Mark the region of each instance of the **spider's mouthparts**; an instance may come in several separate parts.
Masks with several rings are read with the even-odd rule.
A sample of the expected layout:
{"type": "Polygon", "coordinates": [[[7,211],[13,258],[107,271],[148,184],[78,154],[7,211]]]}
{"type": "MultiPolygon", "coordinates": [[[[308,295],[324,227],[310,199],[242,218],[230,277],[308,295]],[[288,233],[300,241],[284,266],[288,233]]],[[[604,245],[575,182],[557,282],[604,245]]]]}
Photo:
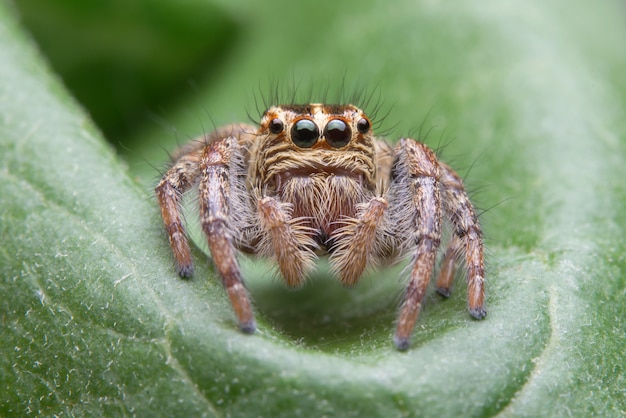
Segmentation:
{"type": "Polygon", "coordinates": [[[332,177],[339,177],[354,180],[359,184],[363,185],[367,176],[359,170],[348,170],[344,168],[328,165],[323,166],[319,165],[315,166],[305,166],[294,168],[276,173],[274,176],[274,184],[279,188],[280,188],[292,179],[329,179],[332,177]]]}
{"type": "Polygon", "coordinates": [[[327,164],[317,164],[319,165],[301,167],[287,171],[280,174],[284,177],[308,177],[314,175],[328,175],[343,176],[358,179],[362,179],[364,175],[363,173],[357,170],[351,170],[341,167],[334,166],[327,164]]]}

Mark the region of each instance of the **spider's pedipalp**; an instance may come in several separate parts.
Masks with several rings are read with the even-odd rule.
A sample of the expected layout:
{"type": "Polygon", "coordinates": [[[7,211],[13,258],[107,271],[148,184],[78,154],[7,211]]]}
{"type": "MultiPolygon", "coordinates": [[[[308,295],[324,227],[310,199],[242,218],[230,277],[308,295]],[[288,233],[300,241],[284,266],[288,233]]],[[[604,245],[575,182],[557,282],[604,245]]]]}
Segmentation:
{"type": "Polygon", "coordinates": [[[258,201],[258,213],[261,227],[266,234],[266,243],[260,247],[270,249],[287,284],[294,287],[302,284],[307,273],[313,269],[316,256],[313,251],[317,246],[315,242],[311,237],[312,229],[302,225],[298,224],[299,219],[293,219],[289,204],[283,203],[272,197],[264,197],[258,201]]]}
{"type": "Polygon", "coordinates": [[[350,286],[356,284],[373,257],[380,250],[376,247],[378,238],[381,234],[381,229],[385,213],[388,207],[388,202],[383,197],[375,197],[358,213],[356,217],[337,230],[337,237],[341,238],[330,259],[334,269],[338,274],[343,285],[350,286]]]}

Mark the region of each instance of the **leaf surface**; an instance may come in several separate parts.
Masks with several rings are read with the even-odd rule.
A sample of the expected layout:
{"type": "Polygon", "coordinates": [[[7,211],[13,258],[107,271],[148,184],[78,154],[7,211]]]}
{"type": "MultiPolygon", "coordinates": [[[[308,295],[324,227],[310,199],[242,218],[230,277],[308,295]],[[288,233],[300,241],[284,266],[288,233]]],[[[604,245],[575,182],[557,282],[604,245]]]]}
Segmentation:
{"type": "Polygon", "coordinates": [[[324,2],[294,3],[278,0],[266,3],[234,2],[214,4],[231,21],[238,22],[237,38],[219,68],[158,113],[179,131],[177,135],[148,118],[126,137],[108,139],[125,144],[117,155],[44,61],[6,3],[0,5],[0,171],[1,373],[0,415],[326,416],[619,416],[624,414],[626,301],[624,246],[626,152],[624,23],[617,3],[526,2],[522,5],[499,2],[324,2]],[[253,336],[239,334],[225,293],[201,250],[195,250],[196,273],[192,280],[177,279],[151,188],[159,173],[144,161],[158,166],[175,144],[220,124],[243,120],[256,109],[253,91],[270,79],[299,80],[298,99],[320,98],[328,83],[328,98],[347,97],[358,85],[375,84],[373,106],[379,91],[385,102],[380,115],[394,105],[384,122],[398,136],[434,130],[423,139],[464,174],[470,187],[484,187],[474,199],[488,209],[482,218],[488,251],[488,318],[478,323],[467,316],[462,279],[448,301],[429,293],[408,353],[396,353],[391,342],[403,266],[370,272],[355,289],[342,289],[332,278],[324,262],[305,289],[289,292],[273,277],[271,264],[241,260],[256,306],[260,330],[253,336]]]}

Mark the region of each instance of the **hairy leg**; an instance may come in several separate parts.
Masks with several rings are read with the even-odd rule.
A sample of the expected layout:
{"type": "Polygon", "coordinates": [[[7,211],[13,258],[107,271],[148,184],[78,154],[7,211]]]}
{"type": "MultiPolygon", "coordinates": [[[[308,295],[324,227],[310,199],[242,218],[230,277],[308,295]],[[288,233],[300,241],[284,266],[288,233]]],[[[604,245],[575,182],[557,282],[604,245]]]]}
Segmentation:
{"type": "Polygon", "coordinates": [[[331,258],[334,268],[339,274],[341,282],[346,286],[354,285],[359,279],[371,258],[376,252],[375,246],[383,219],[388,205],[386,199],[379,197],[375,197],[368,202],[355,218],[348,221],[346,225],[337,230],[335,237],[338,243],[331,258]]]}
{"type": "Polygon", "coordinates": [[[250,141],[254,138],[255,127],[244,124],[234,124],[224,126],[179,148],[172,156],[174,163],[165,174],[155,189],[170,244],[176,263],[178,274],[182,277],[190,277],[193,273],[193,263],[181,213],[181,202],[183,194],[191,188],[197,181],[200,175],[200,166],[204,148],[209,144],[223,138],[232,137],[250,141]]]}
{"type": "Polygon", "coordinates": [[[401,231],[414,247],[411,273],[399,314],[394,342],[399,350],[408,350],[410,337],[419,313],[424,295],[434,268],[436,254],[440,243],[442,210],[441,206],[438,162],[433,152],[426,146],[413,140],[403,138],[397,148],[397,160],[394,175],[396,179],[396,196],[402,195],[400,202],[403,206],[395,216],[402,218],[397,225],[407,231],[401,231]]]}
{"type": "Polygon", "coordinates": [[[252,333],[256,327],[249,296],[242,279],[236,256],[236,250],[233,244],[232,233],[230,229],[228,204],[230,193],[230,164],[236,151],[237,141],[233,136],[219,141],[213,142],[206,147],[202,157],[201,176],[199,187],[200,212],[202,228],[208,239],[208,243],[214,263],[219,273],[236,315],[238,319],[239,327],[243,332],[252,333]]]}
{"type": "Polygon", "coordinates": [[[454,232],[460,244],[458,248],[465,259],[465,265],[467,270],[468,290],[468,308],[471,316],[477,319],[482,319],[487,315],[484,306],[484,257],[482,235],[481,229],[473,207],[465,191],[461,178],[447,165],[441,163],[442,175],[442,192],[444,196],[444,212],[451,221],[454,227],[454,232]]]}
{"type": "Polygon", "coordinates": [[[442,259],[436,285],[437,292],[441,295],[447,298],[451,295],[451,290],[458,260],[458,256],[462,248],[462,242],[459,237],[455,234],[450,241],[442,259]]]}
{"type": "Polygon", "coordinates": [[[201,158],[201,150],[181,156],[165,174],[155,189],[171,247],[176,263],[178,274],[182,277],[190,277],[193,273],[193,264],[191,258],[190,250],[181,214],[181,205],[182,195],[196,182],[199,175],[199,165],[201,158]]]}
{"type": "Polygon", "coordinates": [[[264,197],[258,201],[258,211],[261,228],[266,232],[265,239],[261,246],[265,252],[274,256],[281,272],[288,285],[297,286],[302,283],[307,272],[314,268],[315,253],[311,250],[317,246],[311,237],[312,229],[298,224],[298,219],[292,219],[288,204],[280,202],[272,197],[264,197]]]}

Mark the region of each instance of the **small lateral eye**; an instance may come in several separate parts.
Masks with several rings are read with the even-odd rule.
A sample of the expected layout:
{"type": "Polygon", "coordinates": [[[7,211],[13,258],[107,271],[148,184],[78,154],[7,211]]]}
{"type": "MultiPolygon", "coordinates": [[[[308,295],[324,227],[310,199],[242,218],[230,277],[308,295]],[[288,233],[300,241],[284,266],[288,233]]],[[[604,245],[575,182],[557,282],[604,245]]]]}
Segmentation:
{"type": "Polygon", "coordinates": [[[301,119],[296,122],[293,126],[291,130],[291,138],[294,144],[302,148],[310,148],[316,143],[319,138],[319,130],[316,124],[312,121],[308,119],[301,119]]]}
{"type": "Polygon", "coordinates": [[[361,118],[357,123],[357,129],[361,134],[368,132],[368,131],[370,128],[370,122],[365,118],[361,118]]]}
{"type": "Polygon", "coordinates": [[[351,136],[351,130],[349,126],[343,121],[339,119],[332,119],[326,126],[324,130],[324,136],[328,144],[335,148],[340,148],[346,145],[350,142],[351,136]]]}
{"type": "Polygon", "coordinates": [[[269,129],[272,134],[278,134],[282,132],[284,128],[284,124],[281,119],[277,118],[275,118],[270,121],[269,125],[269,129]]]}

